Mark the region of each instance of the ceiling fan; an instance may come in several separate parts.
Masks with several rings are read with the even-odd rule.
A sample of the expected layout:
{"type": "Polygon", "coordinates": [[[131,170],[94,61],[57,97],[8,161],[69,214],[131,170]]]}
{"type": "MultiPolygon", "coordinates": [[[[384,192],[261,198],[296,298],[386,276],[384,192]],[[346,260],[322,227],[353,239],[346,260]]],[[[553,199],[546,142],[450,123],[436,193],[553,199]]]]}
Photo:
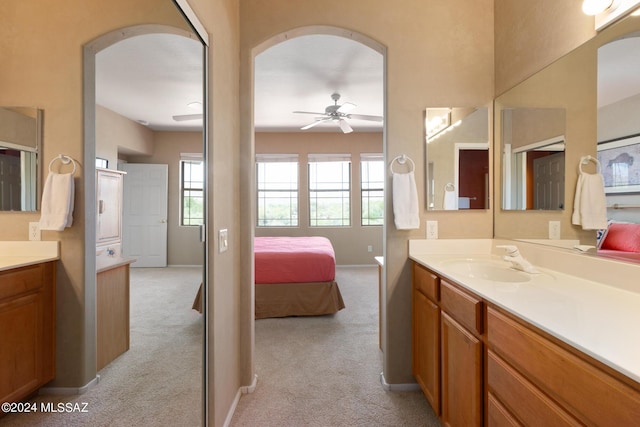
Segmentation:
{"type": "Polygon", "coordinates": [[[340,93],[333,93],[331,97],[335,104],[327,106],[324,113],[301,111],[295,111],[292,113],[309,114],[320,116],[315,118],[315,121],[301,128],[301,130],[307,130],[322,123],[333,122],[337,122],[343,133],[349,133],[354,131],[346,120],[347,119],[352,119],[382,122],[384,117],[380,116],[353,114],[348,113],[357,107],[352,103],[346,102],[341,105],[337,105],[340,98],[340,93]]]}

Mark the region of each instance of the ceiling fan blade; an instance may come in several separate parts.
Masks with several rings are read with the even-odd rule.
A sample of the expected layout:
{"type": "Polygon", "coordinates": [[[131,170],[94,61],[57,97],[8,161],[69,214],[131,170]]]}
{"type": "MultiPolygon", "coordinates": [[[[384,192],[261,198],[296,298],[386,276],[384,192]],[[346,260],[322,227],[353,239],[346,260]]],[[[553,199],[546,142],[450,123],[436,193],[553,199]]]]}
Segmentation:
{"type": "Polygon", "coordinates": [[[314,112],[302,111],[293,111],[293,113],[306,114],[311,114],[321,116],[325,115],[325,113],[314,112]]]}
{"type": "Polygon", "coordinates": [[[364,120],[382,122],[384,117],[380,116],[368,115],[354,114],[350,114],[346,117],[353,119],[364,120]]]}
{"type": "Polygon", "coordinates": [[[345,120],[341,119],[339,121],[339,125],[343,133],[349,133],[353,132],[353,129],[351,127],[345,120]]]}
{"type": "Polygon", "coordinates": [[[352,103],[346,102],[345,102],[336,110],[338,111],[336,112],[345,114],[352,110],[356,108],[356,105],[352,103]]]}
{"type": "Polygon", "coordinates": [[[313,122],[301,128],[301,130],[306,130],[318,125],[318,124],[332,120],[330,118],[326,118],[324,119],[320,119],[313,122]]]}
{"type": "Polygon", "coordinates": [[[173,120],[176,121],[184,121],[195,120],[199,120],[203,118],[203,114],[188,114],[184,115],[180,115],[172,116],[173,120]]]}

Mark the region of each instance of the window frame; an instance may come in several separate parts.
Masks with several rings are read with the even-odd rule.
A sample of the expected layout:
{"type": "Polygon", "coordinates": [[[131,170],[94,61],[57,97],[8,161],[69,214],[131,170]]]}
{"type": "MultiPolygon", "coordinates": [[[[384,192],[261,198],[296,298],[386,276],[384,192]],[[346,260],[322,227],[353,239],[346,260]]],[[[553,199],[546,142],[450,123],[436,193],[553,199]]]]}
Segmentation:
{"type": "MultiPolygon", "coordinates": [[[[309,228],[345,228],[352,227],[352,211],[353,207],[352,198],[352,188],[353,182],[352,175],[353,171],[351,154],[308,154],[307,168],[308,176],[307,182],[308,188],[308,214],[309,212],[308,225],[309,228]],[[341,188],[330,188],[314,189],[312,186],[312,166],[320,163],[346,163],[347,169],[346,177],[348,178],[347,184],[347,188],[344,188],[345,180],[341,181],[341,188]],[[342,193],[341,200],[342,214],[342,218],[330,218],[326,220],[340,221],[342,224],[318,224],[317,206],[316,209],[316,214],[314,219],[312,205],[314,200],[317,201],[317,197],[312,196],[316,193],[328,193],[335,192],[342,193]],[[345,212],[344,201],[347,201],[348,205],[346,209],[346,219],[344,216],[345,212]]],[[[324,182],[325,185],[332,182],[324,182]]],[[[342,179],[345,175],[343,170],[342,179]]]]}
{"type": "MultiPolygon", "coordinates": [[[[198,227],[204,224],[205,200],[205,190],[204,186],[205,176],[204,177],[205,171],[204,159],[200,156],[187,157],[189,158],[182,157],[179,162],[179,210],[179,226],[184,227],[198,227]],[[187,196],[186,193],[192,191],[200,191],[202,196],[198,198],[202,201],[202,218],[191,216],[185,217],[185,201],[186,197],[192,197],[191,195],[187,196]],[[187,188],[185,185],[185,164],[194,164],[199,163],[202,169],[202,185],[195,187],[191,186],[187,188]],[[193,224],[193,223],[186,224],[184,219],[196,220],[200,220],[201,222],[193,224]]],[[[189,184],[190,183],[199,181],[188,180],[189,184]]]]}
{"type": "Polygon", "coordinates": [[[256,221],[255,226],[258,228],[287,228],[287,229],[300,227],[300,163],[298,154],[257,154],[255,163],[256,181],[256,221]],[[291,194],[295,192],[295,203],[289,203],[289,218],[290,224],[261,224],[261,221],[274,221],[263,218],[261,220],[260,209],[261,194],[266,192],[269,193],[289,193],[289,200],[292,200],[291,194]],[[295,188],[283,189],[261,189],[260,164],[280,163],[295,163],[295,188]]]}
{"type": "MultiPolygon", "coordinates": [[[[360,224],[363,227],[370,227],[383,226],[385,217],[384,213],[384,196],[385,190],[384,186],[385,174],[385,167],[383,155],[382,153],[361,153],[360,158],[360,205],[361,209],[360,224]],[[381,222],[374,224],[370,223],[365,225],[365,211],[364,207],[365,203],[365,193],[369,194],[373,192],[382,192],[382,217],[373,219],[381,222]],[[382,167],[381,186],[379,187],[370,187],[365,189],[364,183],[372,182],[364,179],[364,169],[363,164],[367,162],[380,162],[382,167]]],[[[372,221],[371,217],[367,215],[366,219],[370,222],[372,221]]],[[[371,197],[367,197],[367,201],[371,199],[371,197]]]]}

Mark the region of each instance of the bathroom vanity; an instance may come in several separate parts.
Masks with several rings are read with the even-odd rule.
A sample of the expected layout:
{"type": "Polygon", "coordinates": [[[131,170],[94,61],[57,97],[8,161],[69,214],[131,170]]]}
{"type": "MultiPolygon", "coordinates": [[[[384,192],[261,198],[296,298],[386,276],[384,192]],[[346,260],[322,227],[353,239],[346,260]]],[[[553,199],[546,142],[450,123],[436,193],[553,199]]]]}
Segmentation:
{"type": "Polygon", "coordinates": [[[43,385],[54,379],[55,375],[56,301],[55,296],[56,261],[59,257],[58,250],[58,242],[0,242],[0,402],[18,402],[34,393],[43,385]]]}
{"type": "MultiPolygon", "coordinates": [[[[635,425],[640,416],[640,334],[628,326],[639,323],[640,289],[628,289],[623,277],[637,277],[637,273],[622,276],[619,288],[545,267],[548,260],[573,268],[577,265],[595,263],[587,255],[572,254],[569,250],[517,243],[523,253],[541,272],[533,275],[515,270],[501,257],[495,241],[479,239],[426,243],[417,240],[410,243],[413,277],[413,373],[430,404],[444,425],[458,426],[485,425],[635,425]]],[[[598,265],[583,269],[584,274],[592,274],[590,269],[603,269],[598,265]]],[[[617,268],[640,269],[636,264],[617,268]]]]}

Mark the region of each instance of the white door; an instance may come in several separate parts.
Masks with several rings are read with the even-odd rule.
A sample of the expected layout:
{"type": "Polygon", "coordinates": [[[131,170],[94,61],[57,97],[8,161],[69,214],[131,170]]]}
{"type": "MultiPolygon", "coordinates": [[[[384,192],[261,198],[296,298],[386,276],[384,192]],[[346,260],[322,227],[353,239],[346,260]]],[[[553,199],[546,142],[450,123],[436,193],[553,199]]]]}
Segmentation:
{"type": "Polygon", "coordinates": [[[168,164],[136,164],[126,163],[121,166],[122,170],[127,172],[124,178],[123,201],[123,227],[122,246],[123,256],[137,258],[131,267],[167,267],[167,235],[168,183],[168,164]]]}

